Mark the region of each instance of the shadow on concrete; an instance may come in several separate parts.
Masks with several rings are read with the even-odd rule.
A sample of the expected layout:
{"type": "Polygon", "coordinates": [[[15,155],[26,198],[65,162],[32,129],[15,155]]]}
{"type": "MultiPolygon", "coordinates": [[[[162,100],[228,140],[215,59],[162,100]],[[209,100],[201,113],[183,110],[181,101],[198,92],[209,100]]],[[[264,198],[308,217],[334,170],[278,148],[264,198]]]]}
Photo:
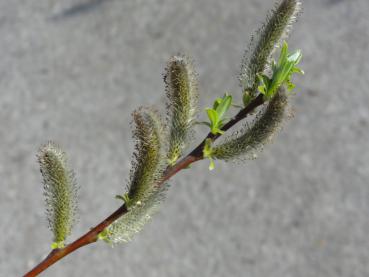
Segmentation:
{"type": "Polygon", "coordinates": [[[55,21],[65,20],[74,17],[87,13],[91,12],[95,10],[105,3],[110,1],[112,0],[89,0],[84,2],[75,5],[66,9],[55,15],[51,17],[50,16],[50,20],[55,21]]]}

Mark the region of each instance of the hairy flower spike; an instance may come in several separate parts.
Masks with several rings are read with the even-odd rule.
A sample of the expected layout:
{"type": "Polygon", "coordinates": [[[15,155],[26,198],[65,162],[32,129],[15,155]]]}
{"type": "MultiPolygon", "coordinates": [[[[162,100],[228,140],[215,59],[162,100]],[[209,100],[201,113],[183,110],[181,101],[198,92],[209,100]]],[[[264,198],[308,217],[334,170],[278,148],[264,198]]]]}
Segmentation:
{"type": "Polygon", "coordinates": [[[268,16],[266,22],[258,31],[256,36],[252,38],[249,48],[245,53],[241,67],[240,79],[244,92],[254,94],[256,93],[259,81],[257,75],[263,73],[265,69],[269,66],[271,56],[276,48],[287,35],[291,26],[295,22],[296,17],[300,10],[301,4],[300,0],[282,0],[278,7],[268,16]]]}
{"type": "Polygon", "coordinates": [[[167,106],[168,110],[168,120],[170,125],[168,159],[169,165],[174,165],[182,153],[190,136],[190,130],[194,123],[198,109],[198,91],[197,76],[194,71],[192,62],[188,57],[180,55],[181,56],[174,56],[169,60],[164,77],[164,79],[166,86],[166,93],[168,100],[167,106]]]}
{"type": "Polygon", "coordinates": [[[149,109],[141,109],[133,113],[134,122],[136,126],[134,132],[134,136],[137,140],[136,147],[136,152],[133,157],[137,160],[133,164],[128,194],[129,199],[133,203],[144,200],[154,189],[154,183],[160,179],[163,170],[165,159],[163,156],[164,144],[164,130],[161,118],[160,117],[157,112],[149,109]]]}
{"type": "Polygon", "coordinates": [[[40,165],[40,170],[43,177],[45,201],[47,208],[47,215],[49,226],[54,235],[54,243],[52,244],[52,248],[60,248],[64,247],[64,242],[67,236],[70,235],[72,227],[76,221],[77,201],[77,191],[78,191],[73,171],[68,168],[65,154],[56,144],[49,142],[41,147],[38,154],[38,161],[40,165]]]}
{"type": "Polygon", "coordinates": [[[251,129],[246,126],[241,130],[232,135],[219,145],[213,147],[211,154],[212,158],[217,159],[226,160],[226,161],[238,158],[245,159],[253,159],[257,157],[257,152],[261,150],[266,143],[270,142],[273,137],[279,130],[284,118],[285,118],[288,104],[287,97],[283,88],[281,88],[270,101],[264,111],[261,111],[251,129]]]}
{"type": "Polygon", "coordinates": [[[131,171],[131,175],[128,193],[122,196],[129,211],[125,216],[118,219],[101,234],[100,239],[113,243],[129,241],[135,233],[141,230],[143,226],[157,209],[164,195],[165,186],[158,187],[156,184],[161,179],[166,163],[165,149],[164,144],[165,134],[162,122],[160,117],[155,111],[148,109],[140,109],[133,113],[135,126],[134,135],[137,141],[136,146],[136,152],[134,155],[133,167],[131,171]]]}

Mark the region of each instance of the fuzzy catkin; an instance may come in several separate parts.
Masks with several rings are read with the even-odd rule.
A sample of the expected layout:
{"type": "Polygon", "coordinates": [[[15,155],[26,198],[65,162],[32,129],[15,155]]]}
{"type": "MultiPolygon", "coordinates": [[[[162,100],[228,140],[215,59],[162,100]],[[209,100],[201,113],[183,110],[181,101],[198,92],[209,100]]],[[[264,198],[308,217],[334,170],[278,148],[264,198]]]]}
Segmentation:
{"type": "Polygon", "coordinates": [[[169,139],[168,160],[171,165],[175,163],[177,159],[181,156],[191,134],[191,128],[196,118],[196,115],[198,111],[198,91],[197,76],[193,68],[192,62],[188,57],[181,55],[173,56],[169,61],[166,68],[166,72],[164,76],[166,87],[168,118],[170,128],[169,135],[169,139]]]}
{"type": "Polygon", "coordinates": [[[43,177],[45,199],[47,210],[47,216],[49,227],[53,233],[54,237],[54,241],[58,246],[62,246],[66,238],[71,232],[72,227],[76,221],[77,205],[77,193],[78,189],[76,184],[74,172],[68,168],[67,163],[66,155],[56,144],[49,142],[41,147],[38,154],[38,161],[40,166],[40,170],[43,177]]]}
{"type": "Polygon", "coordinates": [[[270,62],[270,58],[274,51],[279,45],[282,40],[287,36],[292,25],[295,21],[301,7],[301,3],[300,0],[282,0],[279,5],[275,8],[267,18],[265,24],[257,31],[255,36],[253,36],[249,47],[244,56],[241,66],[240,80],[243,90],[253,94],[257,91],[258,81],[257,74],[262,73],[267,69],[270,62]]]}
{"type": "Polygon", "coordinates": [[[264,111],[260,112],[251,128],[245,126],[240,131],[236,132],[229,137],[222,143],[215,146],[212,150],[212,156],[214,159],[227,160],[225,161],[236,159],[254,159],[259,151],[261,151],[264,145],[271,141],[274,136],[279,130],[287,113],[288,101],[287,97],[283,88],[280,88],[274,97],[270,101],[264,111]]]}
{"type": "Polygon", "coordinates": [[[132,114],[133,116],[135,125],[134,136],[137,140],[136,145],[136,151],[134,155],[134,159],[128,191],[129,203],[126,203],[128,211],[124,216],[118,219],[107,228],[106,240],[113,243],[124,242],[131,240],[135,233],[139,232],[151,217],[158,209],[160,203],[164,197],[164,192],[166,188],[165,184],[157,185],[161,178],[166,164],[166,160],[164,142],[165,132],[160,117],[157,112],[149,109],[140,109],[132,114]]]}
{"type": "Polygon", "coordinates": [[[128,195],[131,200],[135,202],[144,200],[153,189],[154,185],[161,177],[165,161],[165,157],[163,156],[165,134],[163,125],[160,117],[156,111],[149,109],[141,109],[134,112],[133,115],[135,125],[134,136],[136,140],[136,152],[134,155],[134,160],[131,172],[128,195]]]}

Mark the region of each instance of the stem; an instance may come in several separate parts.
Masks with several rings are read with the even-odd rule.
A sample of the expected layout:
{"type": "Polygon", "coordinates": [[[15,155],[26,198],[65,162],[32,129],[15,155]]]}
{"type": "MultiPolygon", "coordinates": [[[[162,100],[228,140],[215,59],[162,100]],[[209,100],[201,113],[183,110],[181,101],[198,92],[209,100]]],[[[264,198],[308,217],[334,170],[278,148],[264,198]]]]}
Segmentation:
{"type": "Polygon", "coordinates": [[[127,212],[126,206],[124,204],[112,214],[88,232],[73,242],[67,245],[66,247],[52,250],[48,256],[40,263],[31,270],[31,271],[24,275],[24,277],[36,276],[43,271],[59,260],[83,246],[96,242],[98,234],[104,230],[108,226],[121,216],[127,212]]]}
{"type": "MultiPolygon", "coordinates": [[[[98,234],[100,233],[117,219],[127,213],[127,209],[124,204],[104,220],[89,231],[73,242],[67,245],[63,248],[52,250],[47,257],[30,271],[23,276],[26,277],[31,277],[36,276],[61,259],[83,246],[96,242],[98,238],[98,234]]],[[[168,167],[164,174],[164,175],[160,182],[155,185],[160,186],[166,181],[183,169],[187,168],[190,164],[203,159],[203,148],[205,144],[205,140],[209,138],[215,140],[222,135],[219,134],[215,135],[209,133],[205,139],[189,154],[178,162],[173,167],[168,167]]],[[[263,96],[259,94],[251,103],[232,118],[228,123],[223,126],[222,131],[226,131],[243,119],[256,108],[264,103],[263,96]]]]}

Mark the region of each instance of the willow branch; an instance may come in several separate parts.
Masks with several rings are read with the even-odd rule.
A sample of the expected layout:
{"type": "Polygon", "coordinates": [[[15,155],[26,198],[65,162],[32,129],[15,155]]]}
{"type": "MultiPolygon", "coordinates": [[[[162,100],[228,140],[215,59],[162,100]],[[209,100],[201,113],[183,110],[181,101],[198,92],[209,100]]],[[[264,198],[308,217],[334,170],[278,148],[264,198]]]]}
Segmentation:
{"type": "MultiPolygon", "coordinates": [[[[61,259],[82,247],[95,242],[98,240],[98,234],[102,232],[106,228],[116,220],[128,212],[127,207],[123,204],[122,206],[96,226],[76,240],[67,245],[63,248],[52,250],[47,257],[30,271],[23,276],[26,277],[31,277],[36,276],[61,259]]],[[[189,154],[178,162],[173,167],[168,167],[162,179],[155,185],[160,186],[180,171],[195,162],[203,159],[203,150],[206,139],[211,138],[209,139],[215,140],[221,136],[220,134],[215,135],[210,132],[203,141],[189,154]]],[[[249,114],[256,108],[264,103],[263,96],[259,94],[248,106],[244,108],[231,119],[228,123],[223,126],[222,131],[226,131],[235,125],[249,114]]]]}

